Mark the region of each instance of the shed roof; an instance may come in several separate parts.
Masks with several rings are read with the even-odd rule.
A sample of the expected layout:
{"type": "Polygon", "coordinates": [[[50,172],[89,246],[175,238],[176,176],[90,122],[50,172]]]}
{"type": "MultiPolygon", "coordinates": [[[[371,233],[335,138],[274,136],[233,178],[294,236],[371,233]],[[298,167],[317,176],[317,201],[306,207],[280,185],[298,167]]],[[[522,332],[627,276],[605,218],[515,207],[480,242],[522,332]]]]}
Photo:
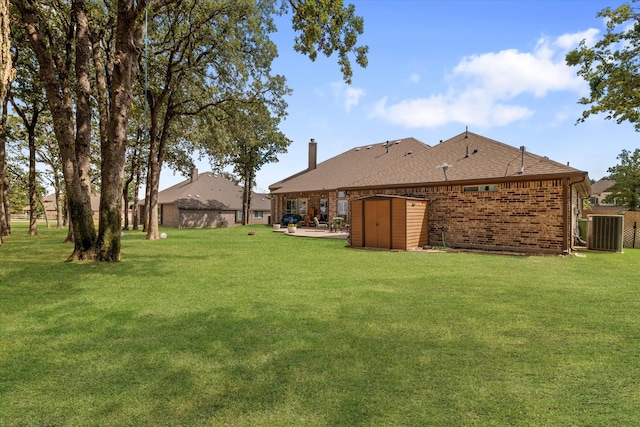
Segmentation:
{"type": "MultiPolygon", "coordinates": [[[[182,209],[240,210],[242,209],[242,198],[243,188],[219,175],[209,172],[197,173],[197,170],[191,178],[185,180],[158,193],[158,204],[173,204],[182,209]]],[[[261,210],[266,211],[270,210],[270,202],[266,194],[252,192],[252,210],[261,210]]]]}

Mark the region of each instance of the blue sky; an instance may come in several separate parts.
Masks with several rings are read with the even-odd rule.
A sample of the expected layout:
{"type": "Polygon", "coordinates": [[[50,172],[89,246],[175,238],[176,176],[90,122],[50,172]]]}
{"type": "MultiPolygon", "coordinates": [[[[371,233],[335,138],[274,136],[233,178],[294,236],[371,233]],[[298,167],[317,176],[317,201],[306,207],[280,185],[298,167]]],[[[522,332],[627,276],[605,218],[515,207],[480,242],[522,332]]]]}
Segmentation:
{"type": "MultiPolygon", "coordinates": [[[[492,1],[472,0],[354,0],[357,13],[365,19],[365,31],[359,41],[369,46],[369,65],[364,69],[354,65],[354,77],[351,86],[344,84],[335,58],[320,57],[314,62],[292,50],[294,36],[287,16],[279,20],[279,32],[273,36],[279,50],[279,56],[274,65],[274,72],[285,75],[294,95],[287,98],[289,114],[280,129],[293,141],[287,153],[281,155],[278,163],[265,166],[257,175],[257,189],[267,191],[270,185],[307,167],[308,142],[313,137],[318,144],[318,162],[325,160],[354,147],[412,136],[431,146],[468,130],[516,147],[525,146],[529,151],[589,172],[590,177],[597,180],[607,174],[607,168],[615,165],[622,149],[633,150],[639,146],[633,126],[627,123],[619,124],[593,116],[585,123],[575,124],[584,108],[576,101],[588,93],[586,83],[576,76],[576,69],[565,66],[565,55],[583,39],[596,40],[604,33],[604,22],[595,15],[606,6],[618,7],[623,1],[571,0],[496,0],[492,1]]],[[[165,170],[160,185],[161,190],[185,178],[165,170]]],[[[197,163],[200,171],[212,170],[207,161],[197,163]]]]}

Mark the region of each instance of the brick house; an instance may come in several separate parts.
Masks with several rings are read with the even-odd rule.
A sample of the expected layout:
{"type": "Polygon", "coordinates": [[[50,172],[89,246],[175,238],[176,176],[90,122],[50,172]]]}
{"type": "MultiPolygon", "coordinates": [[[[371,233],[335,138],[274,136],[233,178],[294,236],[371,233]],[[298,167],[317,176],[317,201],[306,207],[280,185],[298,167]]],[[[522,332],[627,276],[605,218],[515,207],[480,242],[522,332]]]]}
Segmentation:
{"type": "Polygon", "coordinates": [[[312,213],[320,216],[320,220],[324,221],[339,217],[349,222],[349,195],[344,190],[350,183],[417,154],[429,148],[429,146],[413,138],[407,138],[398,140],[357,147],[317,164],[317,143],[312,139],[309,144],[308,168],[269,186],[271,198],[271,210],[274,223],[278,223],[285,214],[300,214],[306,224],[312,213]]]}
{"type": "MultiPolygon", "coordinates": [[[[374,172],[365,173],[331,190],[336,194],[342,194],[353,200],[370,196],[395,195],[428,199],[428,244],[460,248],[516,251],[520,252],[559,253],[571,251],[578,228],[577,221],[581,213],[583,198],[589,197],[591,191],[588,173],[525,151],[525,147],[518,148],[469,132],[465,132],[431,147],[427,146],[408,155],[399,157],[395,162],[378,165],[374,172]]],[[[318,175],[316,188],[322,187],[322,179],[318,175]]],[[[330,160],[335,164],[344,153],[330,160]]],[[[301,172],[294,180],[304,176],[309,172],[301,172]]],[[[392,144],[387,147],[390,153],[396,146],[392,144]]],[[[330,175],[333,171],[327,167],[325,174],[330,175]]],[[[353,157],[350,164],[357,164],[353,157]]],[[[298,197],[306,197],[302,191],[298,197]]]]}
{"type": "MultiPolygon", "coordinates": [[[[242,223],[242,206],[243,188],[224,178],[211,172],[199,173],[195,168],[190,178],[158,193],[159,224],[165,226],[181,228],[210,228],[232,226],[242,223]]],[[[269,223],[270,205],[267,194],[253,193],[251,204],[251,217],[248,222],[252,224],[265,224],[269,223]]]]}

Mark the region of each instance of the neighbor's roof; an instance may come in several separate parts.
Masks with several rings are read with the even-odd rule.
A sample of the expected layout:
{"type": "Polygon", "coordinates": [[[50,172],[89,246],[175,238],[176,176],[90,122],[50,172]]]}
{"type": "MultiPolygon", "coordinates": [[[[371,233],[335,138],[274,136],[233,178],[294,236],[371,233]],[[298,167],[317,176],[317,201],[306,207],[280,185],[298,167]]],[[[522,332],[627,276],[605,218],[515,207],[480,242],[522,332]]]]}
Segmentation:
{"type": "Polygon", "coordinates": [[[612,186],[616,183],[615,182],[604,178],[603,178],[598,181],[592,184],[591,188],[592,188],[591,194],[598,195],[602,194],[603,192],[607,192],[610,188],[612,186]]]}
{"type": "MultiPolygon", "coordinates": [[[[45,211],[56,211],[55,200],[55,193],[50,193],[42,201],[45,211]]],[[[91,193],[90,197],[90,201],[91,207],[94,212],[98,212],[100,204],[100,194],[91,193]]],[[[25,210],[29,210],[29,206],[25,206],[25,210]]]]}
{"type": "Polygon", "coordinates": [[[357,180],[423,152],[430,147],[414,138],[405,138],[396,140],[381,142],[374,144],[357,147],[317,164],[315,169],[302,171],[269,186],[272,193],[306,192],[311,191],[332,190],[344,187],[357,180]]]}
{"type": "Polygon", "coordinates": [[[574,175],[578,177],[587,176],[585,172],[532,153],[520,149],[470,132],[464,132],[456,136],[393,165],[351,182],[346,188],[356,188],[390,186],[410,184],[427,184],[457,181],[467,181],[527,177],[532,178],[543,175],[554,175],[559,176],[574,175]]]}
{"type": "MultiPolygon", "coordinates": [[[[195,181],[190,178],[158,193],[158,204],[173,204],[182,209],[207,209],[242,210],[242,187],[212,172],[198,173],[195,181]]],[[[270,210],[270,202],[266,194],[252,192],[251,209],[266,211],[270,210]]]]}

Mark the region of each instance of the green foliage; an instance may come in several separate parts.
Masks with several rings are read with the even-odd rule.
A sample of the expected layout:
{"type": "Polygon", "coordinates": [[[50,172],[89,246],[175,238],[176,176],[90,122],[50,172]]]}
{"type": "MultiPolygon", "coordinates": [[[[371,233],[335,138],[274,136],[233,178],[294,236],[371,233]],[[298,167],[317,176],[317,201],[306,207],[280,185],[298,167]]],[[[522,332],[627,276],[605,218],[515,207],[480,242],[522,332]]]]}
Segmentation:
{"type": "Polygon", "coordinates": [[[399,252],[352,250],[339,240],[295,238],[257,226],[252,237],[246,227],[206,230],[165,229],[168,239],[148,242],[142,233],[125,233],[122,262],[114,264],[64,263],[64,230],[41,230],[36,238],[29,238],[18,223],[1,250],[0,288],[2,337],[0,357],[0,425],[101,425],[244,426],[469,425],[639,425],[640,325],[637,273],[640,251],[627,249],[623,254],[587,253],[584,258],[506,256],[457,253],[399,252]]]}
{"type": "Polygon", "coordinates": [[[22,166],[10,161],[8,165],[9,190],[8,195],[12,213],[19,213],[21,214],[24,207],[29,205],[28,172],[22,168],[22,166]]]}
{"type": "Polygon", "coordinates": [[[636,149],[633,153],[627,150],[623,150],[617,158],[621,161],[619,164],[608,169],[609,174],[608,179],[615,182],[610,188],[611,193],[604,200],[610,203],[614,201],[632,211],[636,211],[640,206],[640,149],[636,149]]]}
{"type": "Polygon", "coordinates": [[[339,66],[344,78],[345,82],[350,84],[353,73],[349,54],[354,55],[356,63],[362,67],[366,67],[368,62],[367,58],[368,46],[356,46],[357,38],[364,32],[364,19],[355,14],[355,7],[351,4],[344,6],[342,0],[287,0],[292,10],[292,27],[298,34],[295,39],[294,50],[306,55],[314,62],[319,52],[328,57],[337,52],[339,66]]]}
{"type": "Polygon", "coordinates": [[[566,59],[567,65],[580,67],[576,73],[589,83],[590,95],[579,100],[580,103],[589,107],[577,121],[584,122],[590,115],[603,113],[606,119],[614,119],[618,124],[627,121],[633,124],[638,132],[640,129],[640,94],[637,89],[640,85],[640,14],[632,4],[624,4],[615,9],[607,8],[598,13],[597,16],[607,21],[607,33],[592,48],[583,40],[578,48],[568,53],[566,59]]]}

